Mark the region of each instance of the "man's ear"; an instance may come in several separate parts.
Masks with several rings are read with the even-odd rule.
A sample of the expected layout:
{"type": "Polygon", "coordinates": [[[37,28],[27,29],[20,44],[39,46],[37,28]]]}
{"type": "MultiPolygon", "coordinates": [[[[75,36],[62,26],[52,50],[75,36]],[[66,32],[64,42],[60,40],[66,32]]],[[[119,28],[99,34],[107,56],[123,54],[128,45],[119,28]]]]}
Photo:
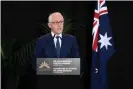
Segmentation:
{"type": "Polygon", "coordinates": [[[48,27],[51,28],[51,24],[49,23],[48,22],[48,27]]]}

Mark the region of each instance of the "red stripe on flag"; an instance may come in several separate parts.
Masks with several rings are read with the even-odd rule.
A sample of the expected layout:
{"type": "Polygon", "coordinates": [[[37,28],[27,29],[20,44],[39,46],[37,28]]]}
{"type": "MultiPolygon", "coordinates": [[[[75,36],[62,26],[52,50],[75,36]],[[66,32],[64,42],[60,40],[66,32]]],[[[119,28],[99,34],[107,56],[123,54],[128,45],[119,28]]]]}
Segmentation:
{"type": "Polygon", "coordinates": [[[101,14],[109,11],[106,10],[102,10],[104,11],[100,11],[100,15],[101,14]]]}
{"type": "Polygon", "coordinates": [[[99,29],[96,34],[96,38],[95,36],[93,47],[92,47],[95,52],[98,47],[98,39],[99,29]]]}
{"type": "Polygon", "coordinates": [[[97,19],[99,18],[99,13],[94,12],[96,13],[94,13],[94,18],[98,18],[97,19]]]}
{"type": "Polygon", "coordinates": [[[100,0],[100,5],[103,1],[104,0],[100,0]]]}
{"type": "Polygon", "coordinates": [[[93,27],[97,24],[97,20],[94,24],[93,22],[93,27]]]}

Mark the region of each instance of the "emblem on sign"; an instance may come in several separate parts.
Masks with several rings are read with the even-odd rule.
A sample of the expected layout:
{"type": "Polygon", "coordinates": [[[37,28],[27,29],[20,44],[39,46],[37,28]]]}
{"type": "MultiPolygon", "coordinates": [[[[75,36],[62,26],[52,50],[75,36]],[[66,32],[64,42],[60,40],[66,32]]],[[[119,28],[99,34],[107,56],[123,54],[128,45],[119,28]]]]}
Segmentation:
{"type": "Polygon", "coordinates": [[[44,62],[41,63],[39,67],[40,68],[50,68],[49,64],[48,63],[44,61],[44,62]]]}

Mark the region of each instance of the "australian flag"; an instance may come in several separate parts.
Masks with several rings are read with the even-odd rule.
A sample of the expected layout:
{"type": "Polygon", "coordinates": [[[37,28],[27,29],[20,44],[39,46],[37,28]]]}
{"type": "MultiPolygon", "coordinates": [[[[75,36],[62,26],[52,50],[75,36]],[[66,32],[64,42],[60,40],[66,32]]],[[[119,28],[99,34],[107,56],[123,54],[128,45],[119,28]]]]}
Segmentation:
{"type": "Polygon", "coordinates": [[[92,59],[91,76],[91,89],[108,89],[108,85],[107,68],[107,63],[108,61],[111,57],[114,52],[115,52],[114,47],[113,39],[110,25],[108,16],[108,12],[107,7],[105,3],[105,0],[98,0],[96,6],[94,13],[94,14],[93,30],[92,33],[93,37],[92,52],[92,59]]]}

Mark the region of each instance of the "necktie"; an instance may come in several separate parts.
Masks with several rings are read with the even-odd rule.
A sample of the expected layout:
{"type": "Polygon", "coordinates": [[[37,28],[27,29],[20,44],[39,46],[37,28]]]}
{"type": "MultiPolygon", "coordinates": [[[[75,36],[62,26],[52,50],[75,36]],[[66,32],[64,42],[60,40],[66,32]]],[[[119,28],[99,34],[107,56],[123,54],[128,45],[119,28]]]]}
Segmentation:
{"type": "Polygon", "coordinates": [[[56,47],[57,55],[59,58],[60,52],[60,45],[59,40],[60,36],[56,36],[57,42],[56,43],[56,47]]]}

